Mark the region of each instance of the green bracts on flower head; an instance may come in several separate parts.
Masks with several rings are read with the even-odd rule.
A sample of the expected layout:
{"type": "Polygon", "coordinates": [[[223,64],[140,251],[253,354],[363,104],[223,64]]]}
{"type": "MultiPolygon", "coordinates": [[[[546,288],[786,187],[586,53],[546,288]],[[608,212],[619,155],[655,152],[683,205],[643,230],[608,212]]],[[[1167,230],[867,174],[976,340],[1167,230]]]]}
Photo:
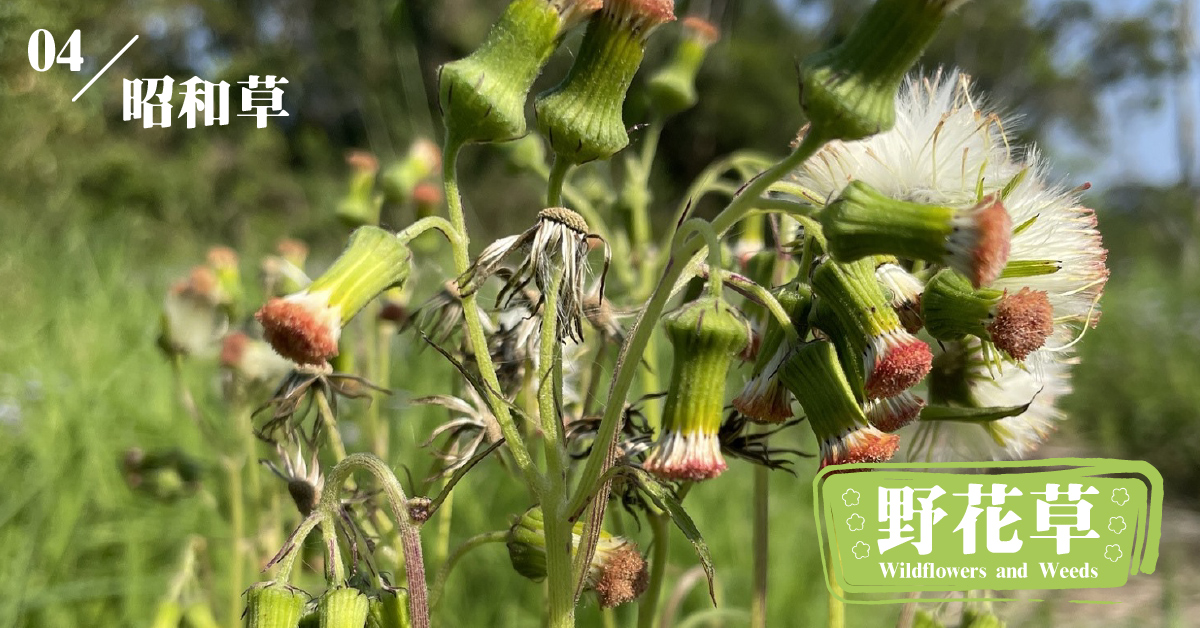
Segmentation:
{"type": "Polygon", "coordinates": [[[874,255],[891,255],[937,263],[946,255],[946,241],[953,229],[952,220],[955,210],[951,208],[903,201],[889,198],[862,181],[854,181],[845,187],[839,197],[829,204],[821,214],[823,232],[828,241],[830,252],[840,261],[851,261],[874,255]]]}
{"type": "Polygon", "coordinates": [[[327,591],[318,601],[319,628],[364,628],[369,611],[369,600],[367,596],[357,589],[349,587],[339,587],[327,591]]]}
{"type": "Polygon", "coordinates": [[[367,628],[410,628],[411,622],[408,605],[409,599],[406,591],[402,589],[386,588],[370,601],[370,612],[367,622],[367,628]]]}
{"type": "Polygon", "coordinates": [[[328,270],[303,290],[283,298],[272,298],[257,312],[256,317],[263,327],[265,338],[280,355],[301,364],[324,364],[337,354],[341,329],[372,300],[388,288],[402,284],[411,271],[411,251],[393,234],[379,227],[365,226],[354,232],[346,249],[328,270]]]}
{"type": "Polygon", "coordinates": [[[934,35],[942,20],[960,0],[878,0],[859,21],[843,41],[806,59],[801,69],[801,100],[814,132],[826,139],[857,140],[888,130],[894,125],[895,115],[894,99],[904,75],[915,62],[934,35]]]}
{"type": "Polygon", "coordinates": [[[247,607],[243,616],[245,628],[297,628],[307,596],[302,592],[287,585],[273,582],[255,584],[245,594],[247,607]]]}
{"type": "Polygon", "coordinates": [[[439,74],[440,101],[451,145],[464,142],[490,142],[514,139],[526,133],[525,105],[532,84],[559,43],[561,36],[580,19],[599,7],[599,0],[515,0],[492,27],[484,43],[468,57],[442,65],[439,74]]]}
{"type": "Polygon", "coordinates": [[[723,414],[727,373],[738,355],[749,343],[749,327],[739,313],[719,297],[703,297],[664,318],[664,325],[673,347],[674,358],[668,393],[663,412],[663,426],[658,439],[650,450],[643,465],[645,469],[661,477],[672,479],[702,480],[714,478],[728,468],[721,453],[718,435],[723,414]]]}
{"type": "Polygon", "coordinates": [[[683,21],[683,34],[671,60],[651,77],[647,83],[647,89],[652,107],[661,115],[670,116],[692,108],[698,101],[696,86],[696,77],[708,50],[719,39],[719,31],[710,23],[697,17],[689,17],[683,21]]]}
{"type": "Polygon", "coordinates": [[[622,108],[629,87],[642,61],[646,38],[657,25],[674,19],[671,3],[660,0],[610,0],[590,21],[571,70],[559,85],[538,97],[535,107],[539,132],[546,137],[557,157],[574,164],[608,158],[628,145],[629,140],[622,114],[622,108]]]}

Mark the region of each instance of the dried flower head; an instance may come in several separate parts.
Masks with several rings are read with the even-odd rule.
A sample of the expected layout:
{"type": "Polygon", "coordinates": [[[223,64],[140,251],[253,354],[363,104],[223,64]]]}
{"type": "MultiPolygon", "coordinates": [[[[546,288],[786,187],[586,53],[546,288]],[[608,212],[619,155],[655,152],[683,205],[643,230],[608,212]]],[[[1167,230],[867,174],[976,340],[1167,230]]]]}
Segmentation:
{"type": "Polygon", "coordinates": [[[498,272],[504,259],[515,252],[522,252],[521,261],[506,281],[497,298],[498,307],[505,307],[532,281],[542,293],[549,289],[556,273],[562,273],[558,297],[558,337],[583,342],[582,325],[586,278],[589,273],[587,257],[593,242],[605,245],[605,261],[600,280],[599,294],[603,295],[604,282],[610,260],[607,245],[601,236],[589,232],[586,221],[574,211],[560,207],[541,210],[536,225],[521,234],[502,238],[484,249],[473,264],[458,280],[458,288],[464,295],[478,291],[484,281],[498,272]]]}
{"type": "Polygon", "coordinates": [[[288,492],[301,515],[308,516],[317,507],[324,484],[324,480],[317,457],[317,449],[313,446],[307,460],[298,441],[286,446],[277,442],[276,451],[279,462],[267,460],[262,461],[265,466],[278,477],[286,482],[288,492]]]}

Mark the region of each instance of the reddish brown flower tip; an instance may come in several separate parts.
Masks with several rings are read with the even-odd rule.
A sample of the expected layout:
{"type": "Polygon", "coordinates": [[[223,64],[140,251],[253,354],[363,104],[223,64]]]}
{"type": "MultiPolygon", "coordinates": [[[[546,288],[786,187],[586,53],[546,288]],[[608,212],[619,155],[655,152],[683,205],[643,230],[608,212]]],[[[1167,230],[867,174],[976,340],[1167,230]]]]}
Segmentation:
{"type": "Polygon", "coordinates": [[[900,334],[895,333],[873,338],[871,352],[873,364],[867,363],[869,373],[865,386],[865,393],[869,399],[879,399],[896,396],[920,382],[930,371],[932,364],[932,353],[928,345],[910,334],[904,333],[900,334]]]}
{"type": "Polygon", "coordinates": [[[869,401],[866,405],[866,415],[871,426],[885,433],[892,433],[910,424],[918,418],[925,404],[923,400],[909,391],[905,391],[896,396],[869,401]]]}
{"type": "Polygon", "coordinates": [[[190,271],[188,279],[179,281],[173,284],[170,289],[173,294],[198,299],[212,304],[218,302],[218,280],[213,270],[206,266],[196,266],[190,271]]]}
{"type": "Polygon", "coordinates": [[[232,248],[225,246],[213,246],[207,251],[206,259],[209,266],[216,270],[230,269],[238,267],[238,255],[232,248]]]}
{"type": "Polygon", "coordinates": [[[306,299],[272,298],[254,316],[264,328],[264,338],[280,355],[299,364],[322,365],[338,354],[338,338],[340,334],[340,324],[335,313],[306,299]]]}
{"type": "Polygon", "coordinates": [[[972,272],[967,274],[976,289],[988,285],[997,280],[1007,264],[1010,251],[1012,226],[1011,219],[1000,198],[994,195],[984,199],[977,207],[975,219],[978,234],[972,262],[972,272]]]}
{"type": "Polygon", "coordinates": [[[242,332],[231,332],[224,337],[222,341],[222,347],[220,353],[220,364],[226,368],[236,368],[245,354],[246,348],[250,341],[249,336],[242,332]]]}
{"type": "Polygon", "coordinates": [[[345,155],[345,160],[352,170],[359,173],[374,173],[378,171],[379,165],[377,158],[369,152],[360,150],[348,150],[345,155]]]}
{"type": "Polygon", "coordinates": [[[412,197],[415,203],[428,206],[437,205],[441,203],[443,199],[443,195],[440,187],[428,182],[423,182],[414,187],[412,197]]]}
{"type": "Polygon", "coordinates": [[[640,32],[644,36],[648,36],[651,31],[663,24],[676,20],[673,0],[607,0],[601,15],[607,14],[623,23],[629,24],[635,32],[640,32]]]}
{"type": "Polygon", "coordinates": [[[291,238],[282,238],[276,243],[276,252],[285,259],[292,261],[297,259],[302,260],[306,258],[308,254],[308,248],[306,244],[301,241],[291,238]]]}
{"type": "Polygon", "coordinates": [[[614,550],[607,556],[601,569],[601,573],[594,587],[600,604],[604,608],[611,608],[635,600],[646,590],[648,583],[648,574],[646,562],[633,544],[627,544],[614,550]]]}
{"type": "Polygon", "coordinates": [[[1018,361],[1022,361],[1031,353],[1042,347],[1053,330],[1053,310],[1046,292],[1023,288],[1015,294],[1007,293],[1002,297],[996,308],[994,319],[988,326],[988,330],[995,345],[1018,361]]]}
{"type": "Polygon", "coordinates": [[[873,463],[886,462],[893,457],[899,446],[899,436],[895,434],[886,434],[872,427],[866,427],[855,430],[844,437],[841,442],[835,445],[823,457],[821,468],[830,465],[837,465],[859,463],[873,463]]]}
{"type": "Polygon", "coordinates": [[[695,16],[691,16],[686,18],[681,22],[684,29],[707,44],[710,45],[718,41],[720,37],[720,31],[715,25],[704,19],[695,16]]]}
{"type": "Polygon", "coordinates": [[[685,436],[676,432],[666,432],[651,450],[649,456],[642,466],[645,470],[661,478],[674,481],[700,481],[715,478],[727,469],[727,465],[721,453],[719,441],[716,434],[705,434],[695,433],[685,436]]]}

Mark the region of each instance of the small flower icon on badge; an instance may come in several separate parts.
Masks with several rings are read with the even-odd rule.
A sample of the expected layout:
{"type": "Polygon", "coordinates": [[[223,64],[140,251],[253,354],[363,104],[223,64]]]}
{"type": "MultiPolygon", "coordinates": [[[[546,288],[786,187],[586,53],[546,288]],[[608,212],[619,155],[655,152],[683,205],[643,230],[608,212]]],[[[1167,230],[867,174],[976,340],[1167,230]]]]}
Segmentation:
{"type": "Polygon", "coordinates": [[[1124,488],[1118,488],[1113,490],[1111,501],[1120,506],[1124,506],[1129,500],[1129,496],[1127,490],[1124,488]]]}
{"type": "Polygon", "coordinates": [[[1117,562],[1123,555],[1119,545],[1114,544],[1106,546],[1105,558],[1106,558],[1112,562],[1117,562]]]}
{"type": "Polygon", "coordinates": [[[1121,534],[1126,528],[1125,522],[1122,516],[1115,516],[1110,518],[1108,529],[1117,534],[1121,534]]]}
{"type": "Polygon", "coordinates": [[[854,513],[847,520],[847,524],[850,531],[860,531],[864,529],[865,524],[865,520],[860,514],[854,513]]]}
{"type": "MultiPolygon", "coordinates": [[[[870,546],[862,541],[860,541],[851,549],[857,559],[862,559],[868,557],[870,553],[870,546]]],[[[1109,546],[1113,548],[1117,546],[1109,546]]]]}
{"type": "Polygon", "coordinates": [[[855,489],[847,489],[842,496],[843,501],[847,507],[857,506],[860,502],[860,495],[855,489]]]}

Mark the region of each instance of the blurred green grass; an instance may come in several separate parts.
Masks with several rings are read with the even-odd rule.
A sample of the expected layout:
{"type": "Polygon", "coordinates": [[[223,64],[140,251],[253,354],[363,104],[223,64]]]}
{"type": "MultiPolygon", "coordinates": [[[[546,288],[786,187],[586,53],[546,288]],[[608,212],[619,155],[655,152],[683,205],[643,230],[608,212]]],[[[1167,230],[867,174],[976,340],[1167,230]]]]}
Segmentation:
{"type": "MultiPolygon", "coordinates": [[[[170,369],[155,345],[161,296],[171,280],[201,258],[204,243],[132,218],[53,226],[26,214],[11,214],[1,236],[0,282],[7,294],[0,308],[0,408],[0,476],[6,486],[0,497],[0,585],[0,626],[146,626],[191,534],[208,539],[202,576],[218,614],[227,596],[229,527],[218,507],[224,484],[216,448],[206,441],[175,399],[170,369]],[[123,452],[133,445],[148,450],[177,448],[201,460],[206,473],[199,493],[165,503],[128,489],[119,466],[123,452]]],[[[770,625],[821,625],[826,619],[826,596],[811,511],[811,474],[816,464],[807,460],[798,464],[799,478],[780,472],[772,473],[770,625]]],[[[473,552],[454,570],[435,618],[444,626],[540,626],[542,587],[515,575],[502,545],[487,545],[473,552]]],[[[722,607],[747,609],[750,597],[752,469],[737,462],[721,481],[695,487],[686,503],[712,549],[722,607]]],[[[419,351],[405,338],[394,353],[394,380],[403,390],[383,403],[393,425],[394,459],[419,479],[429,470],[430,454],[417,446],[444,416],[431,409],[407,407],[405,398],[443,391],[451,372],[431,350],[419,351]]],[[[455,492],[450,548],[476,533],[506,528],[511,516],[529,506],[523,490],[495,460],[489,460],[468,476],[455,492]]],[[[220,412],[213,368],[188,364],[188,378],[204,413],[220,412]]],[[[666,591],[697,560],[688,543],[679,534],[673,539],[666,591]]],[[[899,609],[851,606],[849,625],[890,624],[899,609]]],[[[702,582],[685,597],[679,617],[710,607],[702,582]]],[[[424,528],[430,575],[437,569],[433,547],[439,524],[436,518],[424,528]]],[[[599,613],[592,601],[580,613],[580,625],[600,625],[599,613]]],[[[648,550],[649,527],[640,530],[626,518],[628,532],[648,550]]],[[[261,548],[246,559],[260,566],[273,550],[261,548]]],[[[286,496],[285,485],[264,474],[267,488],[286,496]]],[[[633,623],[632,608],[618,613],[619,626],[633,623]]],[[[304,582],[319,590],[316,576],[304,582]]]]}

